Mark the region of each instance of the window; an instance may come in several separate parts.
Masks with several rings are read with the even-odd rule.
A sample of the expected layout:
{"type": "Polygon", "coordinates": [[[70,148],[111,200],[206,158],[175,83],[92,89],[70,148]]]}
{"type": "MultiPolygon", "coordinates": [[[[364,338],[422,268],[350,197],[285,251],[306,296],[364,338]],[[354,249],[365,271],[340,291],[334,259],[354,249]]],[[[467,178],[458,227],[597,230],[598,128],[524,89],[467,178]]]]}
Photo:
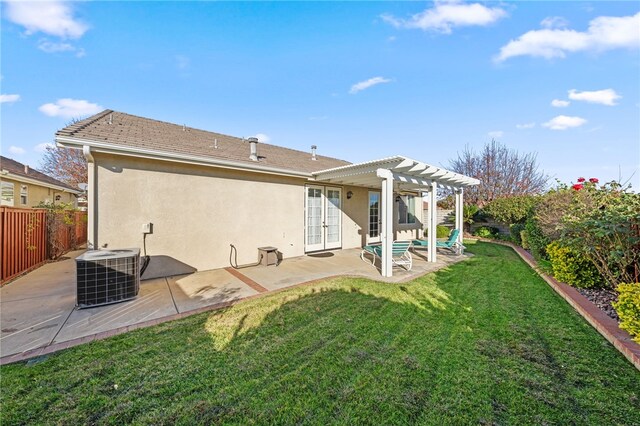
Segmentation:
{"type": "Polygon", "coordinates": [[[13,206],[14,204],[14,184],[9,182],[1,182],[1,192],[0,205],[13,206]]]}
{"type": "Polygon", "coordinates": [[[416,224],[415,207],[415,196],[411,195],[400,195],[398,202],[398,224],[416,224]]]}
{"type": "Polygon", "coordinates": [[[26,205],[27,203],[27,198],[28,192],[27,185],[21,185],[20,194],[20,202],[22,205],[26,205]]]}

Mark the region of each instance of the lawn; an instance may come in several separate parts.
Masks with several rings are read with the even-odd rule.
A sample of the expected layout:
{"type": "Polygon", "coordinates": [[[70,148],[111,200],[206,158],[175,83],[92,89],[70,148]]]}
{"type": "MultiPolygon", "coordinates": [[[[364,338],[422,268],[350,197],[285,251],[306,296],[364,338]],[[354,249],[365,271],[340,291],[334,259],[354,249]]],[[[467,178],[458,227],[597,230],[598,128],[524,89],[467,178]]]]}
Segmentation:
{"type": "Polygon", "coordinates": [[[333,279],[244,302],[224,310],[202,314],[70,349],[38,361],[1,367],[1,425],[45,423],[66,424],[208,424],[212,423],[271,424],[640,424],[640,373],[545,284],[510,248],[486,243],[470,244],[473,258],[406,284],[386,284],[363,279],[333,279]]]}

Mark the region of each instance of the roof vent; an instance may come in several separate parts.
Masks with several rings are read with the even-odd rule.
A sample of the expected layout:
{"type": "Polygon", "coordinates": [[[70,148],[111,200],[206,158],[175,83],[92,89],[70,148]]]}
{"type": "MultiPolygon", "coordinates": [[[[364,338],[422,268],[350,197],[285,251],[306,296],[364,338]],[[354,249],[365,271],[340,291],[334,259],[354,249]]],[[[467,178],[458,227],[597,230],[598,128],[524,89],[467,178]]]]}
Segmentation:
{"type": "Polygon", "coordinates": [[[214,149],[218,149],[218,142],[216,137],[214,140],[214,149]]]}
{"type": "Polygon", "coordinates": [[[109,119],[108,124],[110,124],[110,126],[113,122],[113,113],[110,113],[109,115],[109,119]]]}
{"type": "Polygon", "coordinates": [[[311,148],[312,160],[315,161],[317,160],[316,153],[317,146],[316,145],[312,145],[311,148]]]}
{"type": "Polygon", "coordinates": [[[250,137],[246,140],[249,142],[250,146],[250,156],[249,158],[253,161],[258,161],[258,157],[257,150],[258,139],[255,137],[250,137]]]}
{"type": "Polygon", "coordinates": [[[24,173],[27,174],[29,173],[29,166],[25,164],[24,167],[24,173]]]}

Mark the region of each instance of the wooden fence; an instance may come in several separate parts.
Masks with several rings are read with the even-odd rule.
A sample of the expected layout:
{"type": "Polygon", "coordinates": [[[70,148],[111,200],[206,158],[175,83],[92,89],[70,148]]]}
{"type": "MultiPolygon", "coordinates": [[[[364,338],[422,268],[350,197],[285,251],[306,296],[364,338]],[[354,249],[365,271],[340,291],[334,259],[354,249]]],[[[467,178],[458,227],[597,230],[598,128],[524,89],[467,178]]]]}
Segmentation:
{"type": "Polygon", "coordinates": [[[0,284],[5,282],[24,272],[39,266],[51,259],[55,259],[67,252],[85,243],[87,238],[87,217],[86,212],[67,211],[63,212],[53,212],[42,209],[31,209],[8,207],[0,207],[0,284]]]}

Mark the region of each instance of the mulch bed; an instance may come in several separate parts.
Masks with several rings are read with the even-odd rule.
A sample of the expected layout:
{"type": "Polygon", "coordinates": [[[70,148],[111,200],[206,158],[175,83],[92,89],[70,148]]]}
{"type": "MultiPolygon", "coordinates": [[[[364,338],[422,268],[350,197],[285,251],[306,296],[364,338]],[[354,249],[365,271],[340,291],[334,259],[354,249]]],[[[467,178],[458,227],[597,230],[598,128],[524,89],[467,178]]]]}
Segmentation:
{"type": "Polygon", "coordinates": [[[612,302],[617,302],[618,293],[614,290],[606,288],[594,289],[584,289],[578,288],[577,291],[593,303],[610,317],[620,323],[620,319],[612,305],[612,302]]]}

